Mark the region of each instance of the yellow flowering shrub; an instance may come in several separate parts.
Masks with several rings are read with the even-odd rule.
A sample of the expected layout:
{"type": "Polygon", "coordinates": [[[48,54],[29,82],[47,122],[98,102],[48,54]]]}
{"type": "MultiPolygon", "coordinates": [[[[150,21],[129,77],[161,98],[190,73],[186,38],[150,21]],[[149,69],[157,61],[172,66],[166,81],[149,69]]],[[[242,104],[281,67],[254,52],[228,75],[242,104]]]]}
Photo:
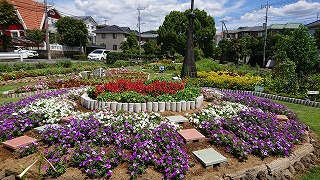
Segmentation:
{"type": "Polygon", "coordinates": [[[235,73],[229,72],[223,72],[219,71],[215,72],[213,71],[209,72],[199,71],[201,72],[197,72],[198,78],[202,79],[200,84],[202,86],[219,88],[224,89],[246,90],[254,90],[254,87],[262,82],[263,78],[259,76],[244,75],[240,75],[235,73]]]}

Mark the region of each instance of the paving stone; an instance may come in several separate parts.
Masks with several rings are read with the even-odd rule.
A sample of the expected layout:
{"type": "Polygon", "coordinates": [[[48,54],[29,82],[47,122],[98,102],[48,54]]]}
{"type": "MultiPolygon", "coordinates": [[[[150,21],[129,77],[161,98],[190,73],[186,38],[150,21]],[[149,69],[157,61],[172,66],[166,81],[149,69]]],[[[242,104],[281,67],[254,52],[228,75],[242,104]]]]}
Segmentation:
{"type": "Polygon", "coordinates": [[[180,134],[187,144],[198,141],[201,142],[205,141],[205,136],[203,135],[195,129],[186,129],[178,131],[179,135],[180,134]]]}
{"type": "Polygon", "coordinates": [[[284,121],[285,122],[289,120],[285,115],[276,115],[277,117],[277,119],[280,123],[280,121],[284,121]]]}
{"type": "Polygon", "coordinates": [[[70,122],[68,121],[73,118],[73,115],[69,115],[69,116],[62,117],[61,120],[62,123],[66,122],[70,122]]]}
{"type": "Polygon", "coordinates": [[[50,126],[53,127],[51,126],[56,127],[60,126],[57,124],[56,124],[48,124],[34,128],[34,131],[37,133],[41,133],[46,127],[50,126]]]}
{"type": "Polygon", "coordinates": [[[193,153],[202,164],[207,168],[211,168],[216,164],[225,163],[227,162],[227,158],[226,158],[212,148],[208,148],[210,149],[204,149],[196,151],[193,151],[193,153]]]}
{"type": "Polygon", "coordinates": [[[20,146],[29,144],[33,142],[36,142],[37,140],[37,139],[29,137],[30,136],[20,136],[22,137],[18,137],[11,140],[6,141],[2,143],[4,147],[7,147],[14,150],[20,147],[20,146]]]}
{"type": "Polygon", "coordinates": [[[168,116],[166,117],[169,121],[177,123],[189,122],[190,121],[186,118],[180,115],[176,116],[168,116]]]}

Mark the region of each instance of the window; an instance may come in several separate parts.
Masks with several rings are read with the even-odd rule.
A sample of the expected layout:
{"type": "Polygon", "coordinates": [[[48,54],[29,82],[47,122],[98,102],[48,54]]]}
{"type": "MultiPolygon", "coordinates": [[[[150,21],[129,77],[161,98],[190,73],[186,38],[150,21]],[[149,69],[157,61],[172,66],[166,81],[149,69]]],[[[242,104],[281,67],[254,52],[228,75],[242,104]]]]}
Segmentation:
{"type": "Polygon", "coordinates": [[[117,34],[115,33],[113,33],[113,39],[117,39],[117,34]]]}
{"type": "Polygon", "coordinates": [[[117,45],[113,45],[113,50],[117,50],[117,45]]]}
{"type": "Polygon", "coordinates": [[[106,34],[102,34],[102,39],[106,39],[106,34]]]}
{"type": "Polygon", "coordinates": [[[15,32],[11,32],[11,36],[14,37],[18,37],[18,32],[16,30],[15,32]]]}

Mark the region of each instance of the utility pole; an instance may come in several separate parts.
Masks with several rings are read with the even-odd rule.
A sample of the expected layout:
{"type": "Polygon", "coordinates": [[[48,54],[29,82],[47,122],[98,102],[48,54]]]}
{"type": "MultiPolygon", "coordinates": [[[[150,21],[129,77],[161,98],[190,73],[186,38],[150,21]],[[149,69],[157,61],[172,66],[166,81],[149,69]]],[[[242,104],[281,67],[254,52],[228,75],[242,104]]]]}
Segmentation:
{"type": "Polygon", "coordinates": [[[262,5],[261,8],[266,8],[266,13],[264,27],[265,31],[264,38],[264,42],[263,57],[263,65],[262,63],[263,68],[265,67],[266,63],[266,53],[267,37],[267,27],[268,17],[268,13],[269,5],[267,0],[267,5],[262,5]]]}
{"type": "Polygon", "coordinates": [[[44,6],[45,10],[44,8],[45,18],[45,36],[46,44],[47,56],[48,60],[51,60],[50,45],[49,38],[49,34],[48,19],[48,11],[47,0],[44,0],[44,4],[45,8],[44,6]]]}
{"type": "Polygon", "coordinates": [[[141,55],[141,20],[140,11],[146,9],[143,7],[139,7],[137,8],[138,12],[138,21],[139,35],[138,40],[139,38],[139,43],[138,41],[139,47],[139,55],[141,55]]]}
{"type": "Polygon", "coordinates": [[[223,30],[224,24],[224,20],[219,21],[221,22],[222,28],[222,38],[220,39],[224,39],[224,28],[223,30]]]}

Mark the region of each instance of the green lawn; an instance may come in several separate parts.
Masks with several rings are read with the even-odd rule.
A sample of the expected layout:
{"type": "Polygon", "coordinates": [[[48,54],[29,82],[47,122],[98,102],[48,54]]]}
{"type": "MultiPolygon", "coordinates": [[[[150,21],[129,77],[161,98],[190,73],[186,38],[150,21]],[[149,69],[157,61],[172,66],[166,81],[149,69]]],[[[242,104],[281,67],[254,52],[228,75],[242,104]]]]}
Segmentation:
{"type": "MultiPolygon", "coordinates": [[[[12,84],[4,86],[0,86],[0,93],[1,95],[4,91],[13,90],[21,86],[29,85],[31,84],[35,84],[34,82],[32,83],[22,83],[12,84]]],[[[20,98],[4,98],[0,97],[0,104],[2,104],[4,102],[15,102],[19,101],[20,98]]]]}

